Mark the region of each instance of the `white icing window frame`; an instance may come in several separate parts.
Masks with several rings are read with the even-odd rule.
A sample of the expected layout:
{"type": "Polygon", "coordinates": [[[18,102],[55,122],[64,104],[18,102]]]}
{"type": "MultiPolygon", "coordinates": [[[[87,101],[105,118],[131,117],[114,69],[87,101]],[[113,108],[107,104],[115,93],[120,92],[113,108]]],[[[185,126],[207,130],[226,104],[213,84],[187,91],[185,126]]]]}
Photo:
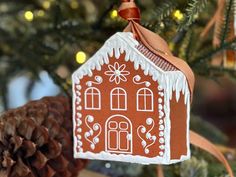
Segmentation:
{"type": "Polygon", "coordinates": [[[86,89],[84,93],[85,107],[86,110],[100,110],[101,108],[101,93],[99,89],[95,87],[90,87],[86,89]],[[92,106],[90,107],[88,107],[88,102],[87,97],[88,95],[91,96],[92,106]],[[95,101],[94,97],[97,96],[98,96],[98,107],[94,107],[94,103],[95,101]],[[92,92],[90,93],[87,92],[90,90],[92,90],[92,92]],[[93,91],[96,90],[96,92],[93,91]]]}
{"type": "Polygon", "coordinates": [[[151,90],[148,88],[141,88],[137,91],[136,98],[136,107],[137,111],[144,111],[153,112],[154,110],[154,104],[153,102],[154,98],[153,98],[154,96],[152,90],[151,90]],[[139,101],[140,97],[143,97],[144,99],[144,109],[140,109],[141,105],[140,107],[140,103],[139,101]],[[151,109],[147,109],[147,97],[151,97],[151,109]],[[142,91],[143,91],[144,89],[144,94],[139,93],[142,91]],[[147,92],[148,90],[148,94],[147,92]]]}
{"type": "Polygon", "coordinates": [[[111,110],[120,111],[126,111],[127,109],[127,93],[124,89],[120,87],[115,87],[117,88],[112,89],[110,93],[110,108],[111,110]],[[117,107],[114,107],[113,105],[114,99],[113,101],[113,96],[117,96],[118,98],[118,102],[117,107]],[[124,107],[121,107],[120,97],[122,96],[123,98],[123,95],[125,100],[124,107]],[[115,94],[114,95],[114,91],[118,90],[116,91],[119,91],[115,94]]]}

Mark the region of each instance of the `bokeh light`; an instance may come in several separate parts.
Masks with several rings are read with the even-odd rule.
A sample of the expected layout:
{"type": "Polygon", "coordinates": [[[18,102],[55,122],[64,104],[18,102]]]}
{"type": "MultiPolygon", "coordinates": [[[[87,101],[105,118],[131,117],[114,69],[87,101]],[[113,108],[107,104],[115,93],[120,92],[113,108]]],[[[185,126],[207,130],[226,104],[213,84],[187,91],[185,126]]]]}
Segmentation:
{"type": "Polygon", "coordinates": [[[26,11],[24,14],[25,19],[28,21],[33,21],[34,17],[34,16],[33,12],[29,11],[26,11]]]}
{"type": "Polygon", "coordinates": [[[81,51],[79,51],[78,53],[77,51],[76,58],[76,62],[80,64],[83,64],[86,60],[87,57],[85,52],[81,51]]]}

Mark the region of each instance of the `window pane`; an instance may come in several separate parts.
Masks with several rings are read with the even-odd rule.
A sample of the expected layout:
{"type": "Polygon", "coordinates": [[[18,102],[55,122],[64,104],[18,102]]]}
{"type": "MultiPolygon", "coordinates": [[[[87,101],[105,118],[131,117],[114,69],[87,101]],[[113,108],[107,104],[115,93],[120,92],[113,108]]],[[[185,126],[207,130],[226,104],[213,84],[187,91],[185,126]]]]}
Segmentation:
{"type": "Polygon", "coordinates": [[[146,110],[152,110],[153,108],[153,106],[152,103],[153,105],[152,101],[153,103],[152,96],[146,96],[146,110]]]}
{"type": "Polygon", "coordinates": [[[99,93],[99,91],[97,89],[93,88],[93,93],[94,95],[98,95],[99,93]]]}
{"type": "Polygon", "coordinates": [[[92,94],[93,92],[93,88],[91,88],[87,90],[86,93],[88,94],[92,94]]]}
{"type": "Polygon", "coordinates": [[[126,92],[124,90],[120,89],[119,92],[120,95],[126,95],[126,92]]]}
{"type": "Polygon", "coordinates": [[[141,110],[145,110],[144,103],[145,105],[145,101],[144,96],[139,96],[137,101],[138,101],[137,105],[138,103],[138,109],[141,110]]]}
{"type": "Polygon", "coordinates": [[[145,89],[141,89],[138,93],[140,95],[144,95],[145,93],[145,89]]]}
{"type": "Polygon", "coordinates": [[[152,94],[153,93],[149,90],[146,90],[146,96],[151,96],[152,94]]]}
{"type": "Polygon", "coordinates": [[[84,105],[88,108],[92,108],[93,104],[92,106],[92,95],[86,95],[86,105],[84,105]]]}
{"type": "Polygon", "coordinates": [[[118,109],[118,105],[119,107],[118,102],[118,95],[114,95],[113,94],[112,99],[111,105],[112,103],[112,109],[118,109]]]}
{"type": "Polygon", "coordinates": [[[93,95],[93,97],[94,101],[93,99],[94,103],[93,107],[95,108],[99,108],[100,99],[98,98],[100,98],[99,95],[93,95]]]}
{"type": "Polygon", "coordinates": [[[112,92],[112,95],[118,95],[119,91],[118,89],[114,89],[112,92]]]}
{"type": "Polygon", "coordinates": [[[126,99],[125,95],[122,95],[118,98],[120,98],[119,102],[120,100],[119,108],[122,109],[126,109],[126,99]]]}

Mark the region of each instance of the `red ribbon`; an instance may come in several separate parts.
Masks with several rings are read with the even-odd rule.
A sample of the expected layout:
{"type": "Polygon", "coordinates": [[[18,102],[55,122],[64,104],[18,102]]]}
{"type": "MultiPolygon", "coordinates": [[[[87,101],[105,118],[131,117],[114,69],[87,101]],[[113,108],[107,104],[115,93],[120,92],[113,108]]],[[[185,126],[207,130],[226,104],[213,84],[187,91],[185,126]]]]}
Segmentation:
{"type": "Polygon", "coordinates": [[[122,2],[118,12],[120,16],[121,17],[126,20],[129,21],[135,21],[139,23],[140,22],[141,14],[140,16],[140,11],[139,9],[134,2],[134,0],[122,0],[122,2]]]}

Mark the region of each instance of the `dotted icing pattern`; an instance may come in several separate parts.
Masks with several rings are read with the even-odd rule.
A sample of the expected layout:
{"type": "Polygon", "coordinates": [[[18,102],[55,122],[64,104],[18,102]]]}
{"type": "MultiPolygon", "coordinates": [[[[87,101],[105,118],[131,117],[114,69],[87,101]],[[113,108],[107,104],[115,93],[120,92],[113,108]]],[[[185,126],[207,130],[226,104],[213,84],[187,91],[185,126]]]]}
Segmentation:
{"type": "Polygon", "coordinates": [[[158,102],[159,118],[159,141],[161,145],[160,146],[161,151],[159,153],[160,156],[163,156],[164,155],[165,147],[165,140],[164,135],[165,137],[164,128],[165,130],[164,121],[164,109],[162,103],[163,105],[164,99],[164,91],[162,87],[160,86],[158,86],[158,91],[159,97],[158,102]]]}
{"type": "Polygon", "coordinates": [[[82,149],[83,142],[82,144],[81,138],[82,138],[80,134],[82,132],[82,128],[80,127],[82,123],[82,115],[79,111],[82,109],[81,102],[81,93],[80,91],[82,88],[80,84],[76,84],[75,87],[75,94],[76,96],[75,101],[74,105],[75,103],[75,110],[76,108],[75,112],[76,130],[75,129],[76,133],[76,141],[77,143],[76,148],[77,152],[83,152],[83,147],[82,149]]]}

